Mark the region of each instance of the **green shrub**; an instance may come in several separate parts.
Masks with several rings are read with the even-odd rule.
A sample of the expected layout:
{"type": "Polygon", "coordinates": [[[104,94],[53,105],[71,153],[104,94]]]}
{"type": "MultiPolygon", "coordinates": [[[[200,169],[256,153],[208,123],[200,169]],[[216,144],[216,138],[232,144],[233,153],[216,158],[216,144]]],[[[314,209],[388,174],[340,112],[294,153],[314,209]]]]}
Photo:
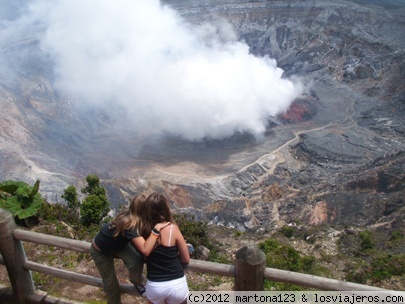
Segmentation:
{"type": "Polygon", "coordinates": [[[103,219],[107,216],[110,210],[110,204],[107,198],[105,188],[101,186],[99,177],[93,174],[86,176],[87,186],[80,191],[86,195],[80,206],[80,214],[81,220],[83,225],[87,227],[94,224],[100,224],[103,219]]]}
{"type": "MultiPolygon", "coordinates": [[[[270,238],[258,244],[258,246],[266,255],[266,267],[305,273],[316,274],[317,270],[316,264],[316,260],[314,256],[301,256],[300,252],[296,250],[290,245],[281,244],[276,240],[270,238]]],[[[266,280],[264,286],[266,291],[272,288],[278,290],[303,290],[303,288],[289,284],[283,283],[271,282],[266,280]]]]}
{"type": "Polygon", "coordinates": [[[243,233],[240,231],[236,231],[234,234],[235,237],[239,237],[242,236],[243,233]]]}
{"type": "Polygon", "coordinates": [[[266,255],[266,261],[267,267],[281,269],[298,272],[302,271],[302,263],[300,253],[292,247],[288,245],[281,245],[272,252],[266,255]]]}
{"type": "Polygon", "coordinates": [[[81,205],[80,212],[81,217],[81,221],[84,226],[88,227],[93,224],[99,224],[107,215],[110,210],[109,207],[109,203],[105,195],[87,195],[84,199],[81,205]]]}
{"type": "Polygon", "coordinates": [[[211,250],[213,249],[213,245],[209,237],[208,232],[207,223],[202,221],[196,221],[194,215],[189,215],[182,213],[178,214],[174,214],[174,218],[178,226],[179,226],[184,237],[187,242],[193,244],[194,247],[197,247],[201,245],[206,247],[211,250]]]}
{"type": "Polygon", "coordinates": [[[266,254],[272,251],[280,246],[279,242],[276,240],[271,238],[266,240],[265,241],[258,244],[258,247],[266,254]]]}
{"type": "Polygon", "coordinates": [[[225,264],[231,264],[233,263],[225,254],[221,253],[214,249],[215,250],[211,250],[210,253],[208,260],[212,262],[215,262],[225,264]]]}
{"type": "Polygon", "coordinates": [[[371,280],[376,281],[380,281],[387,278],[391,277],[394,275],[400,276],[405,275],[405,255],[392,255],[384,253],[385,254],[380,254],[373,258],[371,265],[370,275],[369,276],[371,280]]]}
{"type": "Polygon", "coordinates": [[[289,238],[293,237],[296,231],[297,230],[293,227],[285,225],[285,226],[282,227],[280,231],[285,237],[289,238]]]}
{"type": "Polygon", "coordinates": [[[78,210],[81,204],[80,200],[79,200],[77,191],[75,187],[76,186],[70,185],[65,189],[63,194],[61,196],[67,203],[68,208],[75,210],[78,210]]]}
{"type": "Polygon", "coordinates": [[[347,272],[346,276],[346,280],[362,284],[366,284],[369,280],[374,283],[380,282],[384,280],[393,276],[405,276],[405,254],[393,255],[387,253],[383,253],[375,256],[371,258],[371,262],[365,262],[363,261],[359,263],[354,267],[351,264],[351,269],[347,272]]]}
{"type": "Polygon", "coordinates": [[[375,243],[373,241],[371,237],[371,232],[367,230],[360,232],[359,237],[360,235],[360,247],[362,251],[364,251],[372,249],[375,247],[375,243]]]}
{"type": "Polygon", "coordinates": [[[389,241],[393,241],[402,240],[404,239],[404,233],[400,231],[393,231],[391,234],[391,238],[390,236],[389,241]]]}
{"type": "Polygon", "coordinates": [[[71,225],[75,226],[79,225],[79,218],[76,212],[70,209],[66,206],[61,204],[50,204],[46,201],[44,201],[38,213],[38,215],[41,221],[47,221],[53,223],[63,221],[71,225]]]}
{"type": "Polygon", "coordinates": [[[315,264],[316,260],[317,259],[313,256],[305,256],[301,258],[302,270],[307,273],[311,272],[315,264]]]}

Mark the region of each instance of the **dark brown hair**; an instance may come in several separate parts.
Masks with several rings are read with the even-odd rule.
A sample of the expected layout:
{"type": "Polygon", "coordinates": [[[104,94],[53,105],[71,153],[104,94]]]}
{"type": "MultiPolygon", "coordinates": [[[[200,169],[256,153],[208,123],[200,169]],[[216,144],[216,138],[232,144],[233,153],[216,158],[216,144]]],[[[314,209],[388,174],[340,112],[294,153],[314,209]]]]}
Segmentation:
{"type": "Polygon", "coordinates": [[[174,219],[167,199],[164,195],[157,193],[151,193],[146,199],[143,205],[143,210],[137,209],[141,212],[137,214],[140,220],[139,230],[141,235],[145,238],[149,237],[151,231],[156,224],[163,222],[169,222],[174,223],[174,219]]]}

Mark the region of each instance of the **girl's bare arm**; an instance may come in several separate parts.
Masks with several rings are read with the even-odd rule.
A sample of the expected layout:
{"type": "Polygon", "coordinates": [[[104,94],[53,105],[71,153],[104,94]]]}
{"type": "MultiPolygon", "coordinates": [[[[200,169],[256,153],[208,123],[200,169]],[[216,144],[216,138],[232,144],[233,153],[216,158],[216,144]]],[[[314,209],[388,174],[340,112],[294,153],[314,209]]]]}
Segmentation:
{"type": "MultiPolygon", "coordinates": [[[[155,246],[158,237],[151,233],[151,234],[146,241],[142,236],[135,238],[131,239],[131,243],[137,248],[137,250],[145,256],[147,256],[151,253],[155,246]]],[[[159,231],[171,223],[169,222],[165,222],[167,223],[160,223],[155,225],[155,229],[159,231]]]]}
{"type": "Polygon", "coordinates": [[[177,226],[176,233],[176,243],[179,253],[180,258],[180,262],[183,264],[188,264],[190,261],[190,256],[188,248],[185,240],[181,232],[177,226]]]}

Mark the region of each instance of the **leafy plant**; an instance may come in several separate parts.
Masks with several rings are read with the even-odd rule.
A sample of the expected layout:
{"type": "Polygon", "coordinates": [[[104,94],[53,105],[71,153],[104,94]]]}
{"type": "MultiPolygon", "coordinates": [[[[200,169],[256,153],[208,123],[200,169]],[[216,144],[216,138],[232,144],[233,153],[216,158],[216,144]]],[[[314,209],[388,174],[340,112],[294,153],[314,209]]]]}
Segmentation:
{"type": "Polygon", "coordinates": [[[110,209],[109,207],[109,203],[105,195],[88,195],[83,201],[81,207],[81,221],[84,226],[88,227],[93,224],[100,224],[103,218],[107,216],[110,209]]]}
{"type": "Polygon", "coordinates": [[[234,233],[234,237],[238,237],[242,236],[243,233],[241,231],[237,231],[234,233]]]}
{"type": "Polygon", "coordinates": [[[389,241],[400,240],[404,239],[404,233],[403,233],[400,231],[393,231],[391,234],[391,238],[390,236],[389,241]]]}
{"type": "Polygon", "coordinates": [[[360,246],[362,251],[366,251],[367,250],[372,249],[375,247],[375,243],[373,241],[371,237],[371,232],[367,230],[360,232],[359,237],[360,235],[360,246]]]}
{"type": "Polygon", "coordinates": [[[233,264],[233,262],[226,254],[219,252],[215,249],[210,251],[210,254],[208,258],[209,261],[214,262],[225,264],[233,264]]]}
{"type": "Polygon", "coordinates": [[[87,175],[86,178],[87,185],[86,187],[81,189],[81,192],[85,194],[99,196],[106,195],[106,191],[104,187],[101,186],[99,177],[97,175],[91,174],[89,175],[87,175]]]}
{"type": "Polygon", "coordinates": [[[285,225],[280,229],[281,235],[282,233],[285,237],[289,238],[293,237],[296,231],[296,229],[290,226],[285,225]]]}
{"type": "Polygon", "coordinates": [[[214,249],[212,243],[208,235],[207,223],[202,221],[196,221],[193,215],[181,214],[174,214],[174,218],[176,222],[180,228],[185,239],[195,247],[202,245],[210,249],[214,249]]]}
{"type": "MultiPolygon", "coordinates": [[[[300,252],[296,250],[290,245],[282,244],[274,239],[270,238],[258,244],[258,246],[266,255],[266,267],[280,269],[297,272],[316,274],[316,260],[314,256],[301,256],[300,252]]],[[[272,282],[265,280],[264,288],[267,290],[274,288],[277,290],[301,290],[302,288],[294,285],[283,283],[272,282]]]]}
{"type": "Polygon", "coordinates": [[[267,266],[272,268],[283,269],[291,271],[300,272],[302,269],[302,263],[300,253],[291,246],[287,245],[281,245],[271,253],[266,256],[266,262],[267,266]]]}
{"type": "Polygon", "coordinates": [[[269,238],[270,239],[265,240],[265,241],[258,244],[258,247],[266,254],[272,251],[280,246],[280,244],[277,240],[269,238]]]}
{"type": "Polygon", "coordinates": [[[107,216],[110,210],[110,204],[107,198],[105,187],[101,186],[99,176],[92,174],[87,176],[86,177],[87,185],[81,189],[81,193],[86,194],[86,196],[81,203],[79,199],[76,188],[72,185],[67,187],[61,197],[67,201],[68,208],[76,213],[80,207],[80,220],[83,225],[87,227],[100,224],[107,216]]]}
{"type": "Polygon", "coordinates": [[[77,210],[80,206],[80,200],[79,200],[77,191],[75,187],[76,186],[70,185],[65,189],[63,194],[60,197],[67,201],[67,205],[70,209],[75,210],[77,210]]]}
{"type": "Polygon", "coordinates": [[[71,225],[77,226],[79,223],[79,219],[76,212],[70,209],[65,205],[59,204],[51,204],[46,201],[44,201],[38,215],[42,221],[46,221],[50,223],[59,223],[62,221],[67,223],[71,225]]]}
{"type": "Polygon", "coordinates": [[[26,183],[21,181],[17,181],[9,180],[0,183],[0,207],[5,209],[11,212],[13,216],[19,219],[24,219],[36,215],[41,207],[43,200],[39,192],[40,180],[38,179],[32,187],[26,183]]]}
{"type": "Polygon", "coordinates": [[[371,262],[367,262],[362,261],[353,267],[351,264],[351,269],[347,272],[346,276],[346,280],[362,284],[366,284],[369,280],[374,283],[383,281],[385,279],[390,278],[393,276],[400,276],[400,277],[405,275],[405,254],[393,255],[384,253],[373,256],[371,259],[371,262]]]}

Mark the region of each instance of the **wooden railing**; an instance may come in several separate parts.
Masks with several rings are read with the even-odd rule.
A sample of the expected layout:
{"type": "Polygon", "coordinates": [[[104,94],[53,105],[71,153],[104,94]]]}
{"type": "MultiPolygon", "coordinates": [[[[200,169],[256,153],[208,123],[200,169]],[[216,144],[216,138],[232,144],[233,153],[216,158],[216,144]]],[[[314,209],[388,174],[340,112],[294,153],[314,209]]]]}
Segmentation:
{"type": "MultiPolygon", "coordinates": [[[[93,286],[102,287],[102,282],[100,278],[52,267],[31,261],[26,258],[22,242],[30,242],[43,245],[52,246],[82,253],[89,253],[90,247],[90,242],[81,241],[18,229],[11,214],[7,211],[0,209],[0,263],[6,266],[10,281],[15,302],[20,303],[34,303],[35,289],[30,270],[63,279],[93,286]]],[[[198,272],[230,277],[235,277],[235,291],[258,291],[263,290],[263,283],[264,279],[322,290],[337,291],[384,291],[381,288],[299,273],[265,267],[265,255],[256,245],[252,244],[243,247],[237,251],[235,265],[229,265],[192,259],[186,271],[198,272]]],[[[120,291],[124,293],[136,295],[137,291],[132,285],[120,284],[120,291]]]]}

